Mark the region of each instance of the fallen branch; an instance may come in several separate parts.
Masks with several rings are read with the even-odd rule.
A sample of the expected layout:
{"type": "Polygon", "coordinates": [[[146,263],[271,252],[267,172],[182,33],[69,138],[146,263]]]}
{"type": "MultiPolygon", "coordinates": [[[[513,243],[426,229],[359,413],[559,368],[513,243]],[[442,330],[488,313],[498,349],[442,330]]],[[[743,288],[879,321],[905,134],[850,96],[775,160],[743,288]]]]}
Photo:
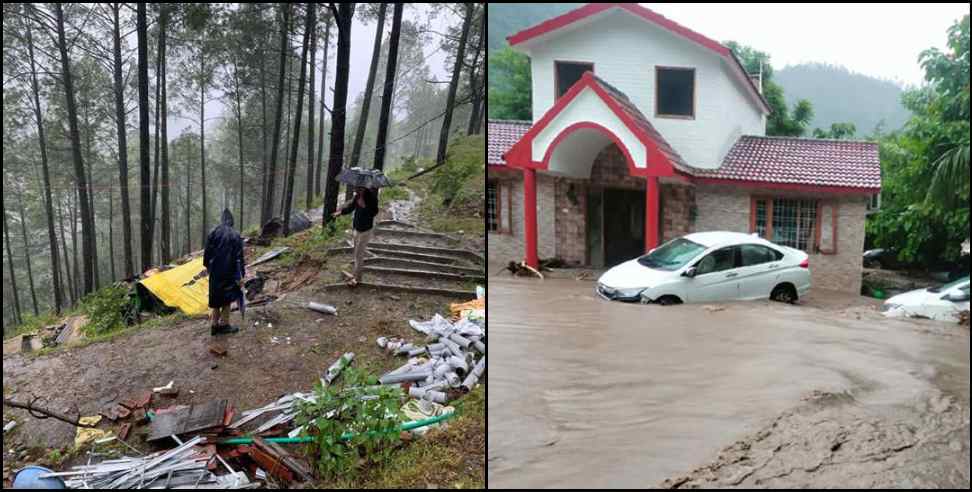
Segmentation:
{"type": "Polygon", "coordinates": [[[96,428],[98,425],[80,424],[80,414],[73,419],[63,415],[34,405],[40,398],[35,398],[29,403],[22,403],[6,399],[3,400],[3,405],[7,407],[26,410],[34,419],[44,420],[51,418],[67,423],[76,427],[85,428],[96,428]]]}

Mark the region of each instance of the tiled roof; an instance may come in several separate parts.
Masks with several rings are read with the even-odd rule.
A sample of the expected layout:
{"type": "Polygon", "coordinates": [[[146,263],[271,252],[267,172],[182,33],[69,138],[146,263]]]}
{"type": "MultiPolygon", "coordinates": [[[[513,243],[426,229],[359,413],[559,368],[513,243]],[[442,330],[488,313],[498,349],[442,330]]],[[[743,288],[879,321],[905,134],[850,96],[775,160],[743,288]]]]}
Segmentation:
{"type": "Polygon", "coordinates": [[[491,166],[502,166],[506,165],[503,156],[532,126],[532,122],[528,121],[502,120],[488,120],[487,124],[488,148],[488,159],[487,164],[491,166]]]}
{"type": "Polygon", "coordinates": [[[679,170],[688,172],[692,169],[661,135],[643,114],[630,100],[625,94],[596,75],[592,77],[620,105],[623,110],[635,123],[643,132],[647,134],[654,143],[658,146],[659,150],[667,156],[669,161],[679,170]]]}
{"type": "Polygon", "coordinates": [[[725,158],[721,167],[716,170],[692,170],[694,175],[701,178],[767,183],[787,184],[866,189],[879,189],[881,185],[881,173],[877,143],[856,141],[811,139],[779,137],[743,136],[735,144],[725,158]]]}

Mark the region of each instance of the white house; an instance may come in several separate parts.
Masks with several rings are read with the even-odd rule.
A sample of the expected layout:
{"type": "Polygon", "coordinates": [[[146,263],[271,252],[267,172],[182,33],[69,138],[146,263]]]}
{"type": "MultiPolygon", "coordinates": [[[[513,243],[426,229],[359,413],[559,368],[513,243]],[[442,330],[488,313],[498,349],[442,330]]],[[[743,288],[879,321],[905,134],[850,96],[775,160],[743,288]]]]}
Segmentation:
{"type": "Polygon", "coordinates": [[[630,259],[669,239],[695,231],[722,230],[758,233],[773,241],[809,252],[816,286],[859,292],[865,218],[872,197],[880,192],[881,180],[877,144],[867,142],[765,137],[765,127],[770,108],[761,93],[760,79],[746,72],[729,48],[637,4],[590,4],[510,36],[509,45],[531,57],[533,121],[488,121],[488,222],[490,255],[505,260],[523,257],[535,267],[539,257],[556,257],[576,264],[605,267],[630,259]]]}

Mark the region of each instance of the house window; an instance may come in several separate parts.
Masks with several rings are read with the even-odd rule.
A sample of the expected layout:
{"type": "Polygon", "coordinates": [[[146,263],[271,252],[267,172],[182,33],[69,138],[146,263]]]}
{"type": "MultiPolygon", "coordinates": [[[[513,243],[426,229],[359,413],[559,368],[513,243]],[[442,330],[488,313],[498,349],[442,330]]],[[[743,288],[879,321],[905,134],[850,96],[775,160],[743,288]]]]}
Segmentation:
{"type": "Polygon", "coordinates": [[[594,70],[594,66],[592,63],[580,62],[565,62],[555,61],[556,95],[556,99],[562,97],[573,85],[579,81],[585,72],[594,70]]]}
{"type": "Polygon", "coordinates": [[[794,248],[808,253],[837,254],[837,226],[838,216],[836,204],[814,200],[753,198],[751,214],[751,231],[777,244],[794,248]]]}
{"type": "Polygon", "coordinates": [[[510,213],[511,207],[511,196],[509,183],[494,181],[487,181],[486,219],[487,231],[495,233],[508,234],[511,232],[511,217],[510,213]]]}
{"type": "Polygon", "coordinates": [[[663,117],[688,118],[695,118],[695,70],[691,68],[656,67],[656,116],[663,117]]]}
{"type": "Polygon", "coordinates": [[[876,193],[878,194],[871,195],[868,202],[867,209],[868,214],[880,211],[881,205],[881,197],[880,193],[876,193]]]}
{"type": "Polygon", "coordinates": [[[487,185],[487,228],[488,232],[498,232],[500,227],[499,190],[496,182],[490,181],[487,185]]]}

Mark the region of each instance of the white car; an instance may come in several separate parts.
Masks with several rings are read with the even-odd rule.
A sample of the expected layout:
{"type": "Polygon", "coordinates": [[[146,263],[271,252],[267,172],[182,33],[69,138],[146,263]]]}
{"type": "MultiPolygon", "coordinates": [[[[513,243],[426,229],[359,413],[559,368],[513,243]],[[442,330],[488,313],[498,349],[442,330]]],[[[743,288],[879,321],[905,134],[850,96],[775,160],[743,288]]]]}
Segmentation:
{"type": "Polygon", "coordinates": [[[898,295],[886,301],[881,309],[887,317],[918,317],[941,321],[955,322],[959,321],[959,313],[970,310],[970,277],[965,277],[952,283],[939,287],[918,290],[898,295]]]}
{"type": "Polygon", "coordinates": [[[596,291],[603,299],[630,302],[655,303],[664,305],[729,301],[770,299],[792,303],[808,293],[811,283],[808,255],[802,251],[774,244],[755,235],[727,232],[706,232],[693,234],[672,240],[642,257],[629,261],[609,270],[599,279],[596,291]]]}

